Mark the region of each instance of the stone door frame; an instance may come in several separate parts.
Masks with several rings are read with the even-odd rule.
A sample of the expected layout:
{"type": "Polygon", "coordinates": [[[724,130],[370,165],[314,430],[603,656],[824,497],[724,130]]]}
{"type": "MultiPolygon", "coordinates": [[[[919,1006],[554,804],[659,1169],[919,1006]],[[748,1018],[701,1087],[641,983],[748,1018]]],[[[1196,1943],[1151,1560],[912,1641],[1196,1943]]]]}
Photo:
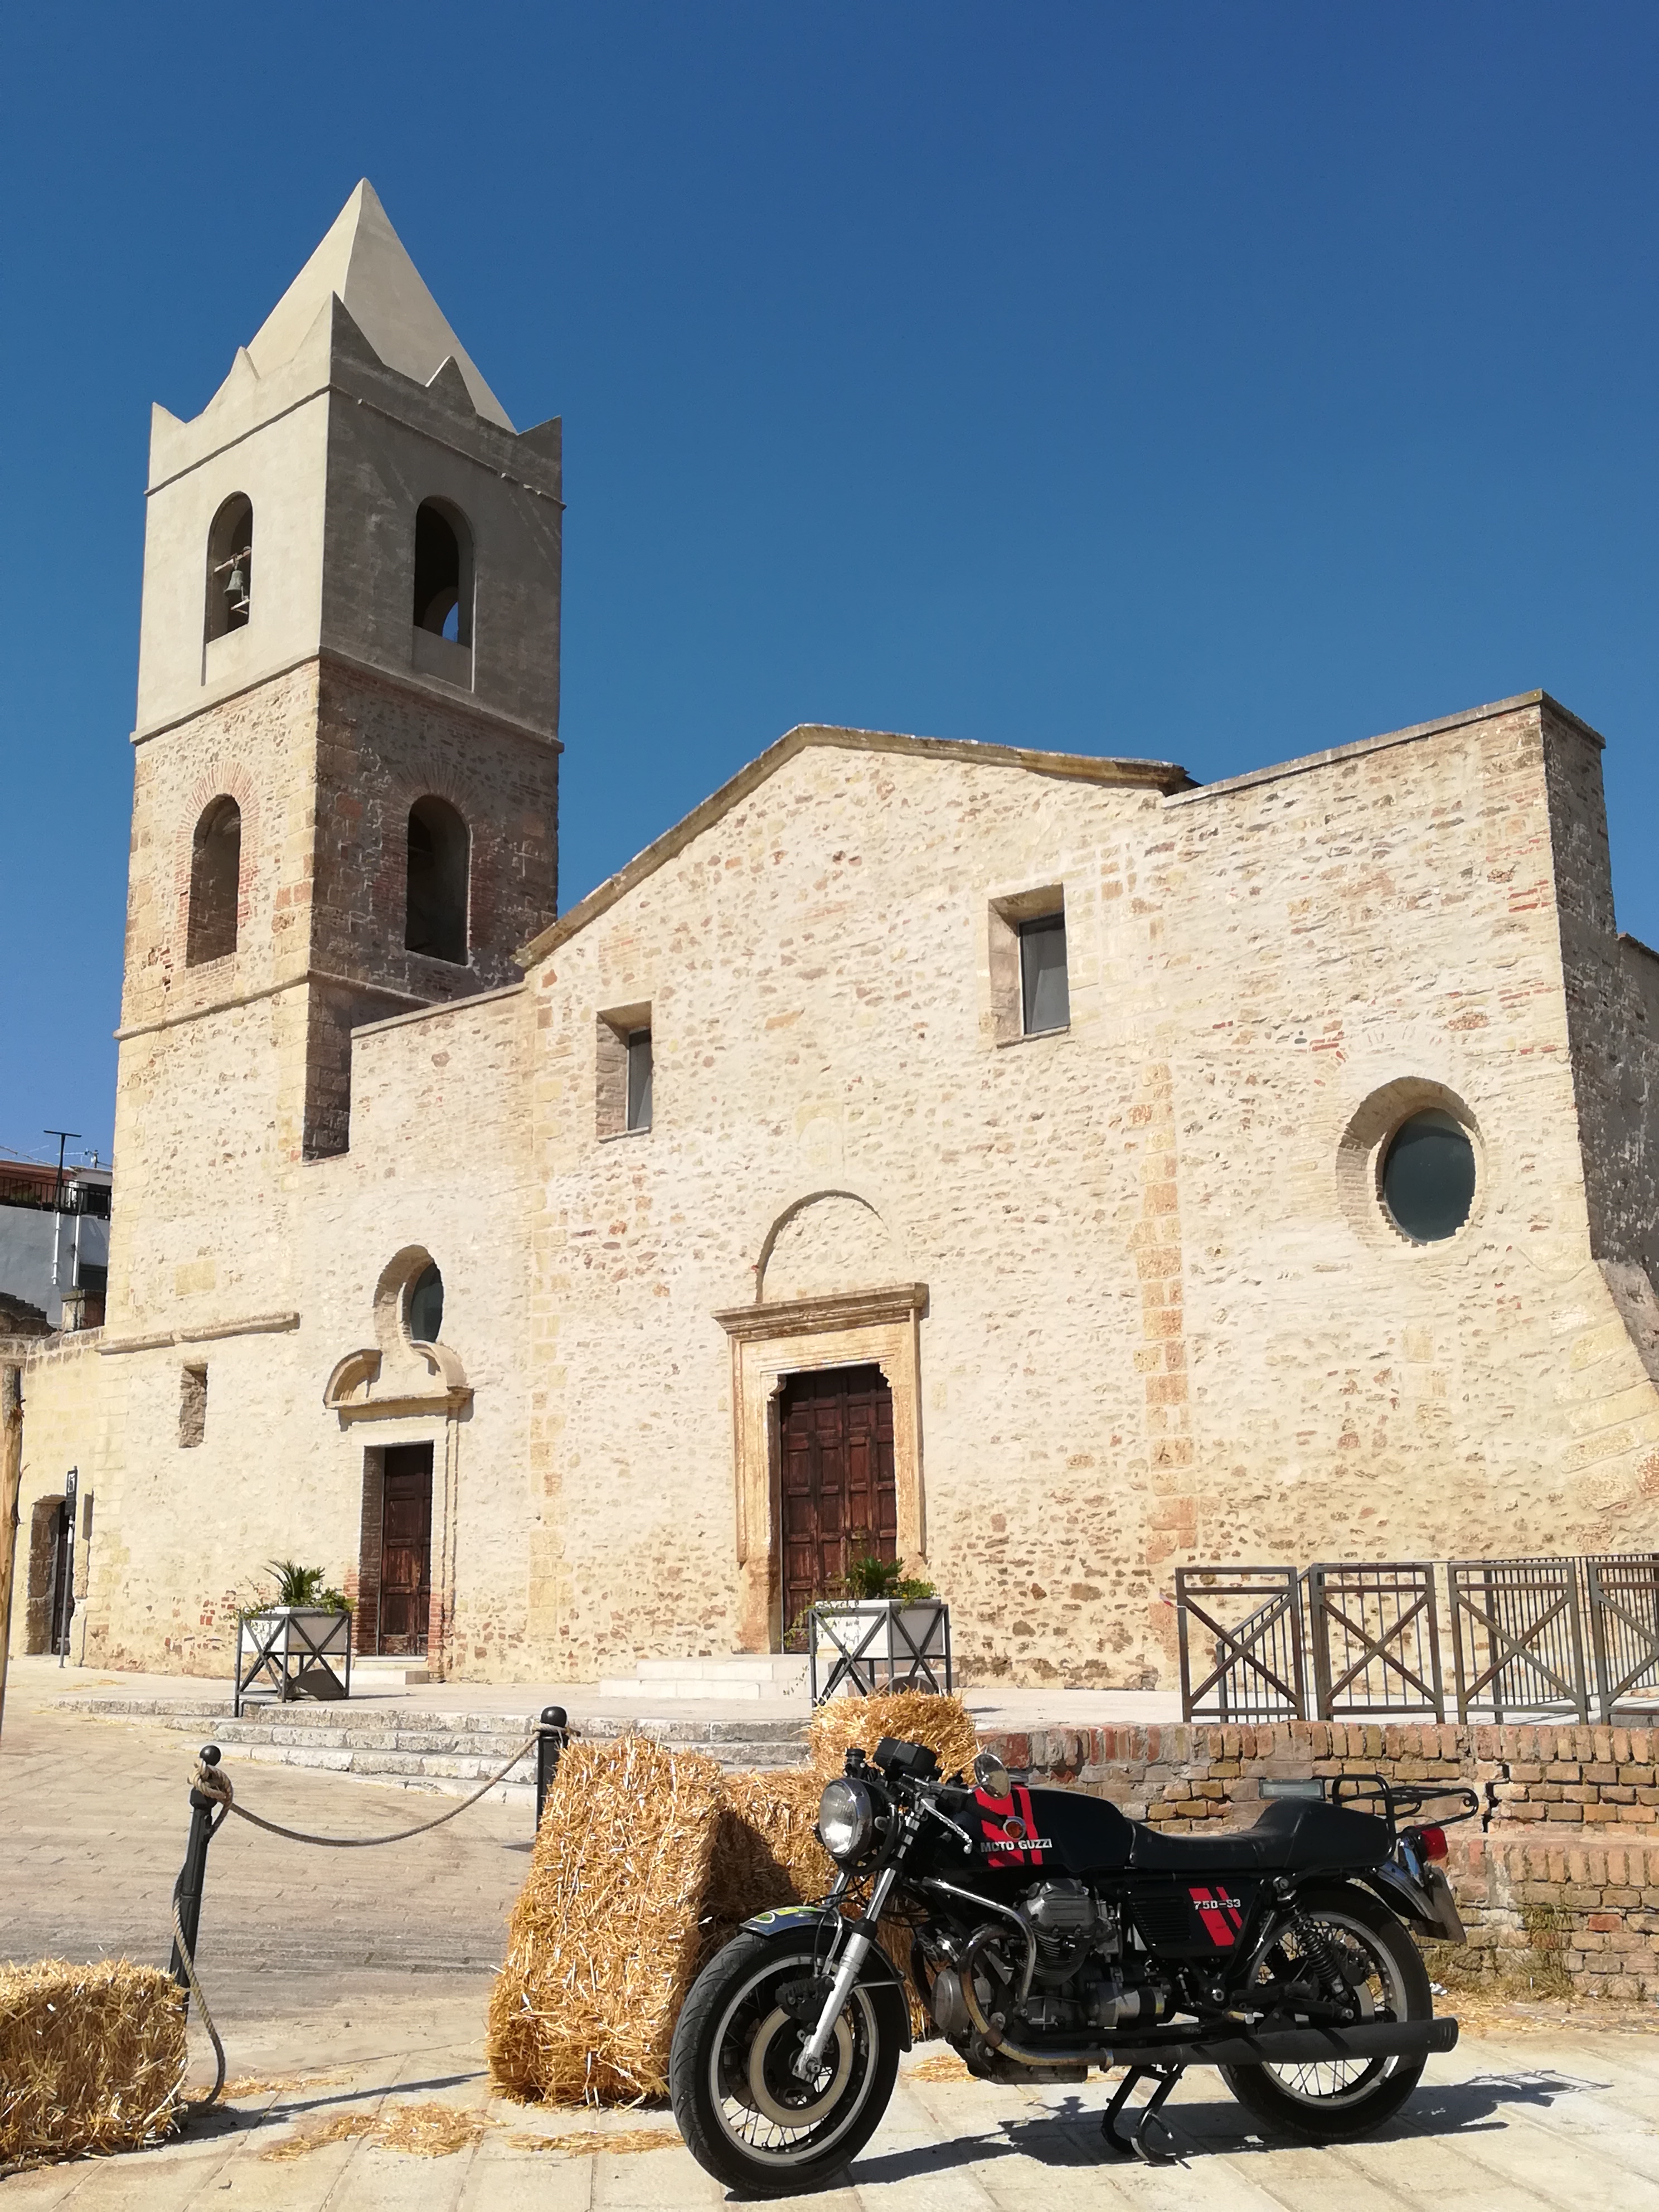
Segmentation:
{"type": "Polygon", "coordinates": [[[892,1392],[898,1555],[911,1571],[925,1561],[927,1534],[921,1453],[919,1325],[928,1302],[926,1285],[906,1284],[878,1290],[745,1306],[714,1314],[730,1341],[732,1373],[735,1550],[738,1573],[738,1640],[741,1650],[763,1652],[776,1649],[781,1629],[781,1524],[777,1499],[776,1400],[787,1376],[836,1367],[874,1364],[881,1370],[892,1392]]]}

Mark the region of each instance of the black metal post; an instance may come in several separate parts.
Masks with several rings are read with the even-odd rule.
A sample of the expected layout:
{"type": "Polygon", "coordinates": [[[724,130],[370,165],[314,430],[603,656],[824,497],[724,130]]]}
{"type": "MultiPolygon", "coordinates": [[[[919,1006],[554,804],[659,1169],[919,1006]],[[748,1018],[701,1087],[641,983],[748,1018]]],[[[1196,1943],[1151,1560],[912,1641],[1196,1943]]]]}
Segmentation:
{"type": "MultiPolygon", "coordinates": [[[[179,1923],[193,1960],[197,1949],[208,1844],[215,1830],[214,1812],[218,1801],[193,1785],[190,1792],[191,1819],[184,1863],[173,1888],[173,1898],[178,1910],[179,1923]]],[[[169,1967],[170,1975],[184,1992],[185,2007],[188,2009],[190,1990],[183,1957],[175,1933],[169,1967]]],[[[218,1746],[210,1743],[202,1747],[201,1760],[205,1766],[216,1767],[222,1754],[218,1746]]]]}
{"type": "Polygon", "coordinates": [[[542,1711],[538,1729],[536,1802],[536,1828],[539,1831],[545,1802],[567,1741],[568,1715],[565,1708],[550,1705],[542,1711]]]}

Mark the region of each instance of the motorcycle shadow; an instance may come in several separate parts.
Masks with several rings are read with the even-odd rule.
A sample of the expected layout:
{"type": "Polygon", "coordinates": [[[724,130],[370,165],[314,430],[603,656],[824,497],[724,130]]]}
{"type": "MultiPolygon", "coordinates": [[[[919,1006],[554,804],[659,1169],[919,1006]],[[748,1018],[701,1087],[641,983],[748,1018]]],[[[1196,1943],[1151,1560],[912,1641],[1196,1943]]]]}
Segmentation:
{"type": "MultiPolygon", "coordinates": [[[[1099,2131],[1103,2105],[1086,2105],[1078,2094],[1070,2094],[1029,2118],[998,2121],[994,2130],[859,2157],[850,2170],[855,2185],[900,2181],[950,2168],[1021,2156],[1048,2166],[1132,2166],[1107,2146],[1099,2131]]],[[[1547,2109],[1560,2097],[1593,2093],[1610,2085],[1541,2069],[1476,2075],[1462,2082],[1428,2085],[1392,2120],[1346,2148],[1502,2130],[1507,2107],[1547,2109]]],[[[1226,2092],[1166,2104],[1162,2115],[1169,2128],[1168,2154],[1155,2162],[1185,2164],[1201,2159],[1312,2148],[1261,2135],[1226,2092]]],[[[1133,2132],[1133,2112],[1124,2116],[1133,2132]]]]}

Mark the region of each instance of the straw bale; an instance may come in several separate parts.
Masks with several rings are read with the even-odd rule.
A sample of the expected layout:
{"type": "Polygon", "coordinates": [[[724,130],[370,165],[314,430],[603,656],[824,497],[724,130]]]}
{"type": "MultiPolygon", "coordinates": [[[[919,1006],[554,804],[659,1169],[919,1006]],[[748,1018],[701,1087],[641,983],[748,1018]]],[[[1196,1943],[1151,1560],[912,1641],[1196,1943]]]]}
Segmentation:
{"type": "Polygon", "coordinates": [[[161,1970],[122,1960],[82,1966],[53,1960],[22,1966],[0,1966],[0,2171],[78,2155],[133,2149],[164,2131],[175,2111],[186,2067],[185,2022],[179,1990],[161,1970]]]}
{"type": "Polygon", "coordinates": [[[976,1730],[966,1708],[958,1698],[912,1691],[883,1695],[835,1698],[816,1709],[809,1726],[809,1754],[814,1771],[824,1780],[842,1772],[847,1750],[855,1743],[872,1756],[883,1736],[922,1744],[934,1751],[943,1775],[969,1770],[977,1747],[976,1730]]]}
{"type": "MultiPolygon", "coordinates": [[[[673,1753],[645,1738],[629,1735],[612,1743],[582,1743],[566,1753],[549,1799],[525,1887],[513,1911],[506,1960],[491,2000],[487,2050],[495,2084],[510,2096],[555,2103],[628,2104],[665,2095],[673,2024],[696,1974],[745,1919],[769,1908],[823,1898],[837,1871],[815,1835],[822,1778],[810,1768],[725,1775],[702,1753],[673,1753]]],[[[881,1946],[907,1976],[912,1932],[902,1920],[883,1921],[881,1946]]],[[[931,2034],[931,2022],[912,1996],[912,2033],[931,2034]]]]}
{"type": "Polygon", "coordinates": [[[577,1743],[565,1752],[545,1808],[527,1879],[511,1917],[507,1956],[491,1999],[486,2051],[495,2081],[510,2094],[557,2102],[623,2103],[665,2095],[672,2029],[700,1960],[704,1900],[720,1825],[720,1769],[702,1753],[672,1754],[646,1737],[630,1735],[612,1742],[577,1743]]]}

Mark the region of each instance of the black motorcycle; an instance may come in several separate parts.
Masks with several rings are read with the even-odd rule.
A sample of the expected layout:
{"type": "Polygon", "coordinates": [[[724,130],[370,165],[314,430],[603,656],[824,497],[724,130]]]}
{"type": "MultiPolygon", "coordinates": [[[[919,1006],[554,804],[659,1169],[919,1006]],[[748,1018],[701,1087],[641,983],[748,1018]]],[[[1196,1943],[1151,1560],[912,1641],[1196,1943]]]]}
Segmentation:
{"type": "Polygon", "coordinates": [[[1212,2066],[1261,2126],[1319,2143],[1364,2135],[1393,2116],[1417,2085],[1429,2053],[1454,2047],[1458,2022],[1434,2017],[1429,1977],[1403,1922],[1454,1943],[1466,1939],[1441,1860],[1446,1824],[1401,1826],[1434,1798],[1458,1798],[1463,1820],[1479,1808],[1474,1792],[1392,1788],[1379,1777],[1343,1778],[1326,1794],[1273,1797],[1249,1830],[1223,1835],[1173,1836],[1083,1793],[1016,1786],[999,1759],[981,1753],[973,1778],[943,1780],[927,1747],[884,1738],[871,1761],[856,1747],[822,1795],[817,1833],[841,1871],[825,1902],[760,1913],[710,1960],[690,1990],[673,2035],[670,2093],[682,2135],[704,2169],[746,2196],[797,2194],[837,2176],[878,2126],[911,2035],[906,1978],[878,1942],[878,1923],[909,1929],[908,1977],[924,2008],[974,2075],[1003,2082],[1082,2081],[1090,2068],[1128,2069],[1102,2123],[1112,2148],[1152,2158],[1170,2142],[1158,2111],[1187,2066],[1212,2066]],[[1153,2083],[1133,2136],[1122,2125],[1133,2090],[1153,2083]]]}

